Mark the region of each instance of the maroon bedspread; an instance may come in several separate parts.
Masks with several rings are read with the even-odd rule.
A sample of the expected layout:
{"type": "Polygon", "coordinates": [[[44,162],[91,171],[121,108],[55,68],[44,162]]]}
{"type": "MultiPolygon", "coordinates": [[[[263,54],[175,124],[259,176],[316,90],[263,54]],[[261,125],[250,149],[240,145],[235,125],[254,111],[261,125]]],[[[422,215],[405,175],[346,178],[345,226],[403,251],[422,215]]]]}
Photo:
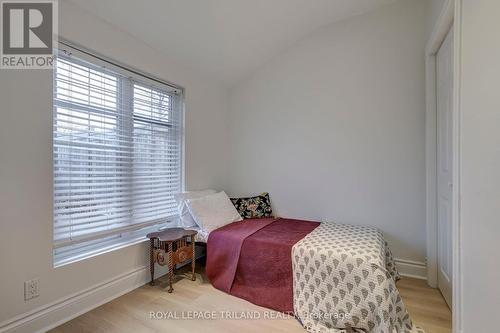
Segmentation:
{"type": "Polygon", "coordinates": [[[284,312],[293,312],[293,283],[291,253],[292,246],[317,227],[320,222],[305,221],[282,218],[278,219],[251,219],[229,224],[210,233],[207,244],[207,255],[206,270],[208,278],[216,288],[261,306],[284,312]]]}

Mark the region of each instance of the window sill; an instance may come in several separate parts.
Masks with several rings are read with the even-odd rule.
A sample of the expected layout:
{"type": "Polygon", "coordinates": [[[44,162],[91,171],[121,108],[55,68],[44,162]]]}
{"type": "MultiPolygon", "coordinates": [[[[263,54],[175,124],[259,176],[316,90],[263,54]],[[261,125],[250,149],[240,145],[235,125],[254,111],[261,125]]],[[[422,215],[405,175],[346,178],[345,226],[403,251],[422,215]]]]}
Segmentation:
{"type": "Polygon", "coordinates": [[[54,262],[54,268],[58,268],[66,266],[72,264],[108,253],[115,251],[131,246],[145,242],[150,240],[144,236],[141,237],[138,237],[133,239],[129,239],[125,241],[107,247],[103,249],[100,249],[90,252],[79,255],[77,255],[54,262]]]}

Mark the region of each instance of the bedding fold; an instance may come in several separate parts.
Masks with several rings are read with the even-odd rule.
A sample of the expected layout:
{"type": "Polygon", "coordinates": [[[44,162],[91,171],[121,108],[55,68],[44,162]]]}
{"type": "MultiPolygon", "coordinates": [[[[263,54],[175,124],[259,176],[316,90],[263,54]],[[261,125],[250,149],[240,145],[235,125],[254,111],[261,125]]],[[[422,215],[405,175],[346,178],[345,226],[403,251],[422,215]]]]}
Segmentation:
{"type": "Polygon", "coordinates": [[[320,223],[315,222],[287,219],[278,219],[266,218],[264,219],[249,219],[231,224],[216,230],[210,234],[207,244],[207,258],[206,269],[207,275],[214,287],[227,293],[247,300],[258,305],[282,312],[293,313],[293,284],[291,254],[292,246],[316,228],[320,223]]]}
{"type": "Polygon", "coordinates": [[[213,286],[222,291],[229,293],[233,284],[239,260],[242,245],[245,239],[259,230],[274,222],[276,219],[268,218],[263,219],[255,219],[250,221],[238,222],[232,223],[211,232],[208,238],[207,245],[207,254],[206,273],[213,286]]]}

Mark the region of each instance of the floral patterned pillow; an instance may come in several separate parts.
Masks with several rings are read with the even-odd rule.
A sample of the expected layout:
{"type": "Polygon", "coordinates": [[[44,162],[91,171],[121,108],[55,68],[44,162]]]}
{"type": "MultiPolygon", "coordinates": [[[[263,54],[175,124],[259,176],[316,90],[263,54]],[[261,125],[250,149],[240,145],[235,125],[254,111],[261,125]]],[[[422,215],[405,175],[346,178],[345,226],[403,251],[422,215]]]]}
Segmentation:
{"type": "Polygon", "coordinates": [[[241,217],[245,219],[256,218],[273,217],[272,211],[269,193],[265,192],[255,197],[237,198],[229,198],[241,216],[241,217]]]}

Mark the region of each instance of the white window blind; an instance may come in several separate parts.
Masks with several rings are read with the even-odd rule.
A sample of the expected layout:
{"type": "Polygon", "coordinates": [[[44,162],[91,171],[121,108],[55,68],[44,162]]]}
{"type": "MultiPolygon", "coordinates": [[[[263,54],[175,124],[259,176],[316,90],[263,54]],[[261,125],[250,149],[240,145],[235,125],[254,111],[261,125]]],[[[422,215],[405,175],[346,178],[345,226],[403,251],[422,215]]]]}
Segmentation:
{"type": "Polygon", "coordinates": [[[54,174],[54,247],[56,263],[87,255],[94,254],[145,236],[145,233],[173,219],[177,213],[173,194],[182,190],[182,94],[179,89],[153,81],[134,72],[130,72],[84,53],[77,54],[73,51],[59,52],[55,63],[54,76],[54,127],[53,142],[54,174]]]}

